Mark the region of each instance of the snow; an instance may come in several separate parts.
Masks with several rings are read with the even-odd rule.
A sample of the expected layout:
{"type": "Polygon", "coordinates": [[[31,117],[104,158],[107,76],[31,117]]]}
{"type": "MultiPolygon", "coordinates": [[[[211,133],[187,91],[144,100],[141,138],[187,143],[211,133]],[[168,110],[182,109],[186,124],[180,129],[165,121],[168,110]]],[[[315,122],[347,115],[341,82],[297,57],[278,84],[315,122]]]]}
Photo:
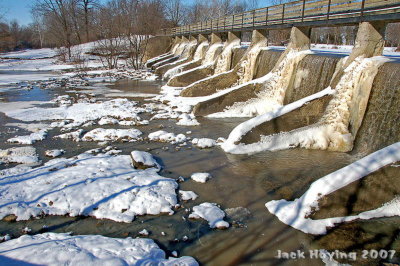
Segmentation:
{"type": "Polygon", "coordinates": [[[53,137],[56,139],[67,139],[72,140],[77,142],[81,140],[81,136],[83,135],[85,131],[82,129],[77,130],[72,132],[61,134],[53,137]]]}
{"type": "Polygon", "coordinates": [[[136,150],[131,152],[131,157],[134,162],[139,163],[145,166],[150,167],[154,167],[158,169],[162,168],[161,167],[154,158],[153,155],[147,152],[145,152],[136,150]]]}
{"type": "Polygon", "coordinates": [[[325,196],[342,188],[353,182],[362,178],[370,174],[387,165],[400,161],[400,141],[367,156],[312,183],[309,189],[299,198],[293,201],[280,200],[276,200],[265,203],[268,210],[284,223],[304,232],[311,234],[325,234],[328,228],[333,227],[337,224],[352,221],[358,219],[369,219],[383,217],[400,216],[400,199],[396,198],[377,209],[363,212],[357,215],[351,216],[330,218],[315,220],[306,217],[311,213],[314,208],[318,209],[318,200],[325,196]]]}
{"type": "Polygon", "coordinates": [[[196,147],[201,148],[201,149],[214,147],[216,145],[216,141],[212,139],[208,138],[203,138],[197,139],[199,138],[194,138],[192,141],[192,142],[196,147]]]}
{"type": "Polygon", "coordinates": [[[201,218],[207,221],[208,221],[210,228],[216,228],[220,229],[229,228],[229,223],[228,223],[222,219],[225,217],[225,213],[218,207],[216,203],[209,203],[207,202],[193,207],[193,211],[189,216],[190,219],[199,219],[201,218]]]}
{"type": "Polygon", "coordinates": [[[191,179],[197,182],[202,183],[206,183],[207,181],[208,180],[212,178],[212,176],[208,173],[194,173],[191,175],[191,179]]]}
{"type": "Polygon", "coordinates": [[[168,142],[172,143],[172,144],[185,142],[187,139],[185,135],[184,134],[180,134],[176,135],[173,133],[169,133],[165,131],[161,130],[158,131],[154,132],[153,132],[148,135],[148,138],[152,141],[164,142],[168,142]]]}
{"type": "MultiPolygon", "coordinates": [[[[251,117],[255,115],[259,115],[276,109],[282,106],[286,90],[289,85],[292,75],[294,72],[297,64],[307,55],[313,53],[309,50],[301,51],[291,50],[277,67],[272,71],[260,78],[242,83],[229,89],[222,90],[218,93],[216,93],[207,99],[208,100],[230,92],[238,90],[246,86],[251,85],[262,84],[262,89],[258,92],[256,98],[252,98],[244,102],[236,102],[231,106],[226,107],[223,111],[208,115],[208,117],[215,117],[219,118],[228,117],[251,117]]],[[[256,54],[259,52],[260,46],[251,51],[256,54]]],[[[250,78],[245,78],[246,72],[242,74],[244,82],[250,78]]],[[[244,63],[251,64],[251,57],[248,61],[244,61],[244,63]]],[[[247,73],[248,76],[252,76],[251,73],[247,73]]]]}
{"type": "Polygon", "coordinates": [[[198,195],[192,191],[187,191],[179,190],[179,195],[180,193],[181,198],[183,201],[196,200],[198,197],[198,195]]]}
{"type": "Polygon", "coordinates": [[[47,135],[47,129],[32,133],[29,135],[22,136],[18,136],[8,139],[7,142],[12,143],[25,144],[30,145],[38,141],[41,141],[45,139],[47,135]]]}
{"type": "Polygon", "coordinates": [[[0,162],[7,163],[29,164],[35,164],[39,162],[39,159],[35,148],[31,147],[27,146],[29,147],[19,147],[11,148],[3,150],[0,149],[0,162]]]}
{"type": "Polygon", "coordinates": [[[65,152],[64,150],[60,149],[57,149],[53,150],[49,150],[45,151],[45,155],[48,157],[50,157],[55,158],[60,156],[64,154],[65,152]]]}
{"type": "Polygon", "coordinates": [[[3,260],[8,261],[15,259],[14,264],[20,264],[24,263],[46,265],[146,265],[179,265],[194,266],[199,264],[191,257],[171,258],[167,259],[164,251],[160,249],[156,243],[150,239],[133,239],[129,237],[124,239],[111,238],[98,235],[82,235],[72,236],[67,233],[45,233],[32,236],[26,235],[20,237],[0,244],[0,253],[4,256],[3,260]]]}
{"type": "Polygon", "coordinates": [[[131,164],[131,157],[127,155],[112,155],[84,153],[71,158],[61,158],[53,159],[42,166],[31,170],[27,169],[16,169],[19,173],[15,175],[12,170],[1,178],[2,191],[0,193],[0,220],[8,215],[13,214],[17,216],[17,220],[25,220],[42,215],[65,215],[76,216],[80,215],[91,216],[101,219],[109,219],[120,222],[130,222],[138,215],[168,213],[174,213],[173,209],[177,202],[176,190],[178,186],[175,180],[163,177],[157,174],[158,169],[152,168],[144,170],[135,170],[131,164]]]}
{"type": "Polygon", "coordinates": [[[84,123],[102,118],[103,117],[112,117],[124,120],[141,120],[136,113],[143,111],[143,109],[136,107],[137,103],[126,99],[114,99],[109,101],[94,103],[77,103],[70,106],[64,106],[53,108],[45,108],[35,107],[23,109],[11,110],[4,110],[3,112],[9,117],[23,121],[34,121],[57,120],[66,120],[64,119],[72,120],[79,123],[84,123]]]}
{"type": "Polygon", "coordinates": [[[37,59],[50,58],[56,56],[57,54],[55,49],[47,48],[43,48],[41,49],[28,49],[14,52],[4,53],[0,54],[1,59],[2,58],[6,58],[31,59],[37,59]]]}
{"type": "Polygon", "coordinates": [[[209,45],[207,41],[200,43],[197,47],[194,55],[193,60],[187,62],[174,67],[170,69],[163,75],[163,79],[167,79],[171,78],[177,74],[180,74],[178,73],[182,72],[183,68],[197,62],[200,62],[204,56],[203,52],[204,52],[205,47],[206,47],[209,45]]]}
{"type": "Polygon", "coordinates": [[[143,236],[148,236],[149,234],[148,230],[144,229],[138,233],[143,236]]]}
{"type": "Polygon", "coordinates": [[[188,126],[196,126],[201,124],[198,122],[193,114],[188,114],[184,113],[180,115],[178,119],[180,120],[177,123],[177,125],[188,126]]]}
{"type": "Polygon", "coordinates": [[[271,136],[271,141],[267,143],[257,143],[245,145],[246,144],[234,144],[240,141],[243,136],[249,132],[254,128],[273,119],[288,113],[301,107],[305,105],[313,100],[320,98],[327,95],[331,95],[336,92],[329,87],[317,93],[304,98],[297,101],[276,109],[275,111],[268,112],[265,114],[257,116],[240,124],[233,129],[228,138],[221,146],[226,152],[237,154],[253,153],[258,152],[265,150],[276,150],[290,147],[287,143],[285,144],[282,139],[279,145],[273,145],[273,143],[277,143],[272,140],[273,136],[276,138],[281,135],[275,135],[271,136]]]}
{"type": "Polygon", "coordinates": [[[21,101],[19,102],[1,102],[0,107],[0,112],[6,113],[7,112],[20,111],[18,110],[25,109],[35,107],[36,105],[40,105],[44,103],[43,102],[37,101],[21,101]]]}
{"type": "Polygon", "coordinates": [[[227,41],[225,44],[223,50],[217,60],[217,61],[214,74],[217,75],[227,71],[230,69],[231,61],[233,50],[235,46],[240,45],[240,39],[236,39],[228,43],[227,41]]]}
{"type": "Polygon", "coordinates": [[[97,128],[92,130],[87,133],[82,137],[82,141],[100,141],[98,142],[107,141],[117,141],[130,142],[137,141],[143,133],[140,130],[136,129],[109,129],[97,128]]]}

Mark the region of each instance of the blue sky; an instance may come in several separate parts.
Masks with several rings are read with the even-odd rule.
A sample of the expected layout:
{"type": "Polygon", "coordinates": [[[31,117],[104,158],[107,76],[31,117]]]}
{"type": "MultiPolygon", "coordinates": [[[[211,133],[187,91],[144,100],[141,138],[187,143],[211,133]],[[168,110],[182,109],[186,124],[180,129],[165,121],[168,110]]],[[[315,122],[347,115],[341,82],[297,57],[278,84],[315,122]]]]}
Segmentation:
{"type": "MultiPolygon", "coordinates": [[[[0,0],[0,13],[5,13],[5,19],[6,21],[17,20],[20,24],[25,25],[29,24],[32,20],[31,21],[30,7],[34,2],[36,0],[0,0]]],[[[267,6],[270,1],[268,0],[258,0],[259,5],[262,6],[267,6]]],[[[185,2],[190,3],[194,1],[195,0],[185,0],[185,2]]],[[[101,0],[101,2],[105,2],[108,0],[101,0]]],[[[206,1],[208,0],[203,0],[206,1]]]]}

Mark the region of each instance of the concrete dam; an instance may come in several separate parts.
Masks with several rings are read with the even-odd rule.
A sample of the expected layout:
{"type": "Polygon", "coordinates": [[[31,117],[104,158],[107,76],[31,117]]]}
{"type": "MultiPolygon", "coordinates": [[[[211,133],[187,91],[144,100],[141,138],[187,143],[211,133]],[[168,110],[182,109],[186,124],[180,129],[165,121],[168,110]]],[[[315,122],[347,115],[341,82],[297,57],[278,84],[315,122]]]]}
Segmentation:
{"type": "Polygon", "coordinates": [[[400,64],[382,55],[384,45],[383,34],[385,25],[381,23],[361,22],[359,26],[355,47],[348,57],[310,51],[310,28],[292,27],[289,42],[285,50],[268,47],[268,30],[253,30],[251,44],[241,45],[241,32],[214,33],[205,35],[175,37],[168,52],[147,60],[148,65],[167,82],[163,89],[173,91],[177,98],[190,103],[192,115],[217,118],[236,117],[248,117],[249,119],[236,127],[231,133],[222,147],[226,152],[240,154],[295,148],[319,149],[332,151],[349,152],[355,148],[364,150],[368,153],[399,141],[400,128],[392,124],[400,118],[398,107],[400,82],[396,75],[400,70],[400,64]],[[377,135],[372,146],[363,143],[362,139],[367,139],[372,133],[377,135]],[[383,117],[373,123],[383,123],[371,128],[370,116],[383,117]],[[379,103],[385,97],[390,98],[382,109],[379,103]]]}

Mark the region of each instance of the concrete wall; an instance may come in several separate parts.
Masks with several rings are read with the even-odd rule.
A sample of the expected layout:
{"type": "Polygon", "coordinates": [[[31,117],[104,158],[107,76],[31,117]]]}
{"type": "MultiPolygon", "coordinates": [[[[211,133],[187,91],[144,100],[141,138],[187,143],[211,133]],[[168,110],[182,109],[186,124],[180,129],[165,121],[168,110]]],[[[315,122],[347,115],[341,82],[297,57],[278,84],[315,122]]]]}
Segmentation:
{"type": "Polygon", "coordinates": [[[171,45],[173,40],[173,38],[168,36],[157,36],[151,38],[147,40],[147,44],[145,43],[141,44],[145,46],[145,54],[143,60],[145,62],[150,59],[165,53],[169,51],[171,49],[171,45]]]}

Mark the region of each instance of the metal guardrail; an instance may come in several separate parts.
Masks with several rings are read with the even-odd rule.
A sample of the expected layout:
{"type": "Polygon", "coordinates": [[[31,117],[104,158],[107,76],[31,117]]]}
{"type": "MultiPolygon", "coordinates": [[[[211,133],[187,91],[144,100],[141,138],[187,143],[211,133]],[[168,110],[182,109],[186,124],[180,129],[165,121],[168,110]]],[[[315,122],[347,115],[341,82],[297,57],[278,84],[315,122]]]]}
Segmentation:
{"type": "Polygon", "coordinates": [[[164,29],[159,32],[163,35],[174,36],[215,32],[238,31],[260,28],[266,28],[281,25],[323,21],[327,22],[340,19],[353,18],[362,18],[370,16],[396,14],[400,15],[400,0],[301,0],[283,4],[271,6],[228,16],[204,22],[168,29],[164,29]]]}

